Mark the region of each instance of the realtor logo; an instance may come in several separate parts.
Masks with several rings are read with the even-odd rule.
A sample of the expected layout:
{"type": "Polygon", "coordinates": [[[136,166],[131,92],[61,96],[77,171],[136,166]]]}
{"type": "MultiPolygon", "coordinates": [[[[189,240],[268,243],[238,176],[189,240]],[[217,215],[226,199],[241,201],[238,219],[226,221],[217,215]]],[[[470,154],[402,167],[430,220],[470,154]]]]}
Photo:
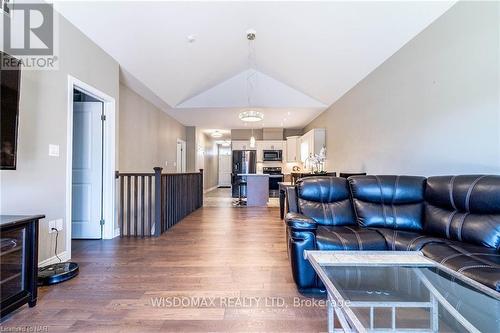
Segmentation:
{"type": "MultiPolygon", "coordinates": [[[[40,2],[41,3],[12,3],[12,0],[1,0],[3,3],[3,48],[4,52],[16,57],[19,57],[24,69],[54,69],[57,58],[55,55],[55,31],[54,12],[52,4],[40,2]]],[[[6,64],[2,64],[2,68],[6,68],[6,64]]]]}

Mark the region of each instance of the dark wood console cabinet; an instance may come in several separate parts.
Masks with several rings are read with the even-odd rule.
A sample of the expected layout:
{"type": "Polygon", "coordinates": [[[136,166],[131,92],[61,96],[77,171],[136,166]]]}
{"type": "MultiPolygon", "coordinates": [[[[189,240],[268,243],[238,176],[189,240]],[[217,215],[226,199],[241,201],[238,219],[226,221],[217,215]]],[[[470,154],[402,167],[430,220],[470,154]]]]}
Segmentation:
{"type": "Polygon", "coordinates": [[[2,320],[9,313],[27,303],[31,307],[36,306],[37,296],[38,245],[38,221],[46,216],[41,215],[27,216],[0,215],[0,239],[1,243],[0,250],[0,316],[2,320]]]}

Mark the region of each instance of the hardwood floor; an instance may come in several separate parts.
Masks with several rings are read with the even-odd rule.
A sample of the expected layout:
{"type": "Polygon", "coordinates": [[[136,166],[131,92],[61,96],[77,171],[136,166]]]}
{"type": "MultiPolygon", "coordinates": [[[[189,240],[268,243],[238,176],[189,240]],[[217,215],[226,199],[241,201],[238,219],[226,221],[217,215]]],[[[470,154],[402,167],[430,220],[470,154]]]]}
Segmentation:
{"type": "Polygon", "coordinates": [[[31,308],[24,307],[2,323],[2,327],[40,327],[49,332],[83,331],[88,332],[146,332],[151,331],[174,332],[227,332],[231,331],[306,332],[326,331],[326,308],[319,306],[296,306],[296,302],[308,300],[297,292],[293,282],[287,257],[283,223],[279,218],[278,208],[237,209],[226,207],[205,207],[195,212],[159,238],[145,239],[118,239],[102,241],[73,241],[73,261],[80,263],[80,274],[77,278],[55,286],[39,288],[38,306],[31,308]],[[184,306],[168,306],[168,302],[184,300],[184,306]],[[160,303],[164,300],[164,306],[152,306],[155,301],[160,303]]]}
{"type": "MultiPolygon", "coordinates": [[[[204,195],[204,207],[233,207],[233,200],[231,193],[232,193],[230,188],[218,188],[209,192],[204,195]]],[[[279,198],[274,198],[270,197],[267,206],[270,207],[279,207],[279,198]]]]}

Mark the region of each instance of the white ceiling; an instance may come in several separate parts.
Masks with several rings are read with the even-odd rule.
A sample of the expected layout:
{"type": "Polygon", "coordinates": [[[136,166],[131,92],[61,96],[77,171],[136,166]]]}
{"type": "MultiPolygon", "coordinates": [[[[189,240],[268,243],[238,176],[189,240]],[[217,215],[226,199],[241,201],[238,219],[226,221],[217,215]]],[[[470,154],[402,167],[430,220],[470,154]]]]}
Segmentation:
{"type": "Polygon", "coordinates": [[[265,115],[264,127],[302,127],[330,105],[453,5],[454,2],[439,1],[435,2],[404,1],[400,2],[248,2],[198,2],[124,1],[86,2],[56,2],[56,8],[67,18],[122,65],[122,79],[134,89],[186,125],[208,128],[240,128],[244,126],[237,116],[241,109],[246,91],[242,80],[248,67],[248,44],[244,34],[249,27],[257,31],[256,48],[257,68],[265,79],[258,82],[258,103],[265,115]],[[190,44],[186,38],[190,35],[196,35],[196,41],[190,44]]]}
{"type": "Polygon", "coordinates": [[[286,108],[300,107],[307,108],[324,108],[328,106],[283,83],[257,70],[252,69],[248,69],[217,85],[177,105],[178,108],[202,108],[206,107],[217,108],[228,108],[263,107],[286,108]]]}

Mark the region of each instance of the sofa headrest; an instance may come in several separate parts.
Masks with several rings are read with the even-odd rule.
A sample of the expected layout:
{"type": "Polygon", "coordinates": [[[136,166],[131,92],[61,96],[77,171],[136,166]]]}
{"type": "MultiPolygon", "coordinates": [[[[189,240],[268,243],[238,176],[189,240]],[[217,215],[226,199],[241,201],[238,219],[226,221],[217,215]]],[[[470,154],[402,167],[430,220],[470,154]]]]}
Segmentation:
{"type": "Polygon", "coordinates": [[[362,201],[375,203],[394,204],[404,204],[417,203],[423,201],[425,185],[425,177],[413,176],[403,176],[383,175],[381,176],[353,176],[348,179],[351,189],[353,197],[362,201]]]}
{"type": "Polygon", "coordinates": [[[425,193],[426,201],[436,206],[461,212],[466,212],[474,214],[500,214],[500,176],[494,175],[462,175],[458,176],[442,176],[428,177],[427,184],[425,193]]]}
{"type": "Polygon", "coordinates": [[[324,176],[318,176],[314,177],[309,177],[301,179],[297,183],[298,198],[305,200],[324,203],[331,203],[347,199],[349,199],[349,190],[347,180],[343,178],[324,176]]]}

